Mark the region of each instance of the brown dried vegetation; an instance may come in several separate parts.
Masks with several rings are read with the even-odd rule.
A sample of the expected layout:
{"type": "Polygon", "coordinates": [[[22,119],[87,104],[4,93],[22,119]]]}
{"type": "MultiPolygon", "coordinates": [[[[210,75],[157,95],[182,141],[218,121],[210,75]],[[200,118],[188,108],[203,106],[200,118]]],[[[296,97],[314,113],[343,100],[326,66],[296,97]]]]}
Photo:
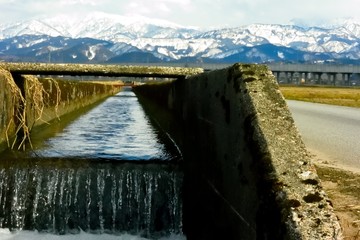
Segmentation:
{"type": "Polygon", "coordinates": [[[335,87],[303,86],[280,86],[280,89],[285,98],[291,100],[295,100],[311,102],[329,104],[342,106],[355,107],[360,107],[360,88],[345,88],[335,87]]]}

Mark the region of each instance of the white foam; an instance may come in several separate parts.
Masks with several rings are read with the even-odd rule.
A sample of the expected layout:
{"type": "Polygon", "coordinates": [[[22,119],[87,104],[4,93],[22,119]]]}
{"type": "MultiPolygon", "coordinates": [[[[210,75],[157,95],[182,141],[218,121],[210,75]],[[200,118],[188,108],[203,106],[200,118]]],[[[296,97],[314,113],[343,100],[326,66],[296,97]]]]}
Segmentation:
{"type": "MultiPolygon", "coordinates": [[[[143,237],[127,234],[116,235],[102,234],[93,234],[82,232],[78,234],[56,235],[47,233],[40,233],[36,231],[25,231],[11,232],[7,229],[0,229],[0,239],[3,240],[149,240],[146,238],[141,238],[143,237]]],[[[158,240],[186,240],[186,237],[183,235],[178,235],[173,234],[165,238],[164,236],[158,240]]]]}

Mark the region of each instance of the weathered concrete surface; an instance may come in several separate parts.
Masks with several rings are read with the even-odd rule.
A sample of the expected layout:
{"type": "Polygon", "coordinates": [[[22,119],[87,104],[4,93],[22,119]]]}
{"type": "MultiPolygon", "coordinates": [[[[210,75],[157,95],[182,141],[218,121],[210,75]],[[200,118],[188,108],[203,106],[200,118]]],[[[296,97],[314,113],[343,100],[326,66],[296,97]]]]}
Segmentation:
{"type": "MultiPolygon", "coordinates": [[[[153,99],[164,108],[168,109],[177,119],[177,129],[182,129],[182,136],[177,133],[175,139],[183,152],[185,164],[184,209],[184,230],[189,239],[342,239],[341,229],[327,196],[322,188],[314,167],[296,128],[286,103],[279,90],[274,77],[266,66],[250,65],[236,65],[227,69],[214,71],[175,81],[166,85],[147,85],[136,87],[136,93],[147,101],[142,101],[147,104],[153,99]]],[[[152,116],[161,124],[167,125],[160,114],[152,116]]],[[[175,128],[165,126],[168,131],[175,128]]]]}
{"type": "Polygon", "coordinates": [[[30,131],[35,127],[47,124],[54,120],[61,120],[61,117],[72,112],[95,103],[103,99],[120,91],[122,87],[117,85],[89,82],[81,82],[61,80],[56,80],[49,78],[43,79],[39,79],[31,75],[23,75],[11,74],[7,71],[0,68],[0,108],[2,112],[0,120],[0,151],[8,147],[14,147],[18,148],[18,144],[23,145],[23,140],[30,137],[30,131]],[[13,145],[15,137],[18,137],[19,142],[13,145]]]}
{"type": "Polygon", "coordinates": [[[203,68],[192,68],[170,67],[144,66],[109,65],[81,64],[60,64],[38,63],[0,63],[0,67],[4,68],[12,73],[17,74],[44,75],[74,75],[105,76],[111,76],[148,77],[177,78],[181,78],[190,75],[197,74],[203,72],[203,68]]]}
{"type": "Polygon", "coordinates": [[[50,78],[40,79],[30,75],[23,75],[22,78],[24,82],[24,89],[26,97],[27,107],[27,121],[29,126],[38,126],[47,123],[64,115],[90,105],[111,95],[115,94],[121,90],[121,86],[116,86],[108,84],[85,82],[81,82],[61,80],[55,80],[50,78]],[[42,107],[42,111],[38,110],[42,107]]]}

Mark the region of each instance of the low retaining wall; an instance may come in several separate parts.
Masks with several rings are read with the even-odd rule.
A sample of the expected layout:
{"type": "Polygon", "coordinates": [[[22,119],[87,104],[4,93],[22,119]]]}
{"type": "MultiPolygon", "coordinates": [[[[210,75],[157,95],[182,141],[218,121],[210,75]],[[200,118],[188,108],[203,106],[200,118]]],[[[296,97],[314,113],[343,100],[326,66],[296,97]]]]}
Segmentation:
{"type": "Polygon", "coordinates": [[[21,76],[21,80],[24,84],[24,88],[27,104],[27,110],[28,114],[27,118],[28,126],[38,126],[51,121],[64,115],[92,104],[111,95],[113,95],[121,90],[121,87],[107,84],[88,82],[71,81],[61,80],[55,80],[50,78],[40,79],[30,75],[21,76]],[[39,111],[41,107],[43,111],[39,111]]]}
{"type": "Polygon", "coordinates": [[[24,145],[23,140],[29,137],[30,132],[32,128],[47,124],[56,119],[60,119],[62,116],[90,105],[120,91],[122,87],[107,84],[88,82],[81,82],[61,80],[56,80],[49,78],[43,79],[39,79],[31,75],[16,75],[12,76],[8,71],[0,68],[0,109],[2,113],[0,120],[0,151],[8,147],[17,148],[24,145]]]}
{"type": "Polygon", "coordinates": [[[159,85],[145,85],[134,88],[136,93],[145,107],[162,127],[172,135],[182,150],[184,157],[185,172],[184,187],[184,231],[189,239],[342,239],[341,229],[327,196],[323,190],[314,167],[296,128],[290,112],[274,78],[266,66],[238,64],[226,69],[214,71],[159,85]],[[171,115],[177,121],[170,124],[165,116],[171,115]]]}

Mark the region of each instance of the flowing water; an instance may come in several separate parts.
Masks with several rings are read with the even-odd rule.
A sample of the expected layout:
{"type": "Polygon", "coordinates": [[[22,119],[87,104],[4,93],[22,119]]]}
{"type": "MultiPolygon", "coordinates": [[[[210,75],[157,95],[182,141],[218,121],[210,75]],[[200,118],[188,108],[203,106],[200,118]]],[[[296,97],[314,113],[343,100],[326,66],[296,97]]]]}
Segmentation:
{"type": "Polygon", "coordinates": [[[180,153],[175,146],[172,146],[171,139],[164,133],[155,129],[152,125],[149,119],[145,114],[134,93],[128,89],[108,99],[102,104],[81,117],[68,126],[54,138],[45,141],[46,147],[33,151],[33,155],[44,157],[60,157],[64,156],[68,157],[87,158],[100,158],[122,160],[172,160],[180,157],[180,153]]]}
{"type": "Polygon", "coordinates": [[[98,106],[80,117],[40,144],[34,143],[34,149],[23,154],[13,153],[0,157],[0,239],[107,239],[185,239],[182,230],[182,189],[183,175],[177,160],[181,160],[181,154],[167,134],[155,128],[143,111],[133,91],[122,91],[117,95],[109,98],[98,106]]]}

